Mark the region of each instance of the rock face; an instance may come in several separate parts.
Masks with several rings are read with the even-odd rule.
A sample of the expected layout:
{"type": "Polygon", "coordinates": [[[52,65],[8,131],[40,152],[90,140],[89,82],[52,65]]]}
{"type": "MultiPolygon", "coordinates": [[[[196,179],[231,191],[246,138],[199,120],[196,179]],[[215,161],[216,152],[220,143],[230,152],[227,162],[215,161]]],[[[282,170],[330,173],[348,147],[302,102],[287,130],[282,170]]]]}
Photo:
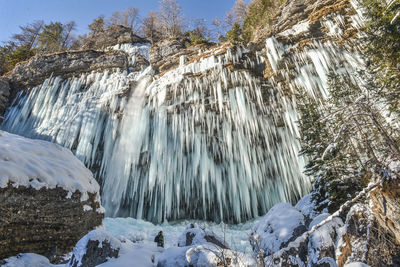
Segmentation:
{"type": "Polygon", "coordinates": [[[138,36],[132,33],[132,31],[130,28],[120,25],[112,25],[105,30],[94,35],[89,37],[84,43],[82,47],[84,49],[101,49],[118,44],[125,43],[149,43],[149,41],[138,36]]]}
{"type": "Polygon", "coordinates": [[[102,223],[104,216],[104,211],[100,204],[99,191],[99,186],[90,173],[79,160],[74,157],[71,152],[57,145],[47,142],[27,139],[0,131],[0,258],[5,258],[27,252],[40,254],[46,256],[53,262],[58,262],[62,256],[71,251],[78,240],[89,231],[102,223]]]}
{"type": "Polygon", "coordinates": [[[94,227],[101,224],[104,215],[95,211],[100,207],[99,203],[95,201],[95,195],[90,195],[89,199],[85,201],[81,201],[81,193],[75,193],[69,198],[67,198],[68,192],[60,188],[52,189],[44,189],[37,190],[31,187],[25,187],[21,186],[15,189],[11,184],[5,188],[0,188],[0,211],[2,215],[0,219],[0,254],[2,258],[12,256],[24,252],[28,252],[40,254],[46,256],[53,262],[57,262],[62,256],[71,251],[79,238],[94,227]],[[92,209],[86,211],[88,206],[92,209]]]}
{"type": "Polygon", "coordinates": [[[0,125],[3,119],[2,118],[3,113],[4,113],[8,103],[10,94],[10,90],[8,82],[6,79],[0,77],[0,125]]]}
{"type": "Polygon", "coordinates": [[[398,180],[391,180],[380,190],[376,190],[371,192],[371,196],[372,210],[375,215],[377,221],[381,227],[392,234],[395,238],[398,244],[400,244],[400,186],[398,180]]]}
{"type": "Polygon", "coordinates": [[[385,225],[381,225],[378,218],[379,214],[372,212],[368,204],[358,204],[353,206],[347,215],[346,222],[346,228],[345,233],[342,237],[340,242],[342,245],[337,260],[339,266],[342,266],[347,263],[355,261],[358,261],[366,263],[371,266],[400,266],[400,246],[393,233],[386,228],[385,225]]]}
{"type": "MultiPolygon", "coordinates": [[[[187,40],[184,39],[180,40],[164,40],[154,44],[151,48],[149,56],[150,58],[150,63],[153,69],[161,73],[163,73],[180,65],[180,57],[183,55],[184,59],[183,63],[193,60],[203,49],[205,50],[210,48],[215,45],[213,43],[200,45],[192,46],[186,48],[186,44],[187,40]]],[[[209,56],[214,53],[209,53],[208,57],[209,56]]],[[[215,52],[214,55],[218,55],[215,52]]]]}
{"type": "Polygon", "coordinates": [[[121,247],[121,242],[110,235],[110,234],[102,230],[93,230],[82,238],[77,244],[75,248],[71,259],[68,264],[69,267],[89,267],[96,266],[103,263],[107,261],[108,258],[117,258],[121,247]]]}
{"type": "Polygon", "coordinates": [[[101,70],[113,68],[120,68],[124,69],[128,68],[128,55],[122,51],[103,52],[90,50],[88,51],[79,51],[65,52],[47,55],[40,55],[36,56],[27,62],[18,64],[11,73],[7,77],[13,92],[20,89],[37,85],[41,83],[46,79],[52,76],[62,75],[63,77],[72,75],[83,72],[90,72],[96,70],[101,70]]]}
{"type": "MultiPolygon", "coordinates": [[[[167,63],[168,62],[177,61],[178,58],[174,57],[179,51],[185,48],[184,43],[184,42],[176,40],[165,40],[157,43],[152,46],[150,50],[150,62],[153,68],[156,69],[160,69],[161,66],[167,63]]],[[[164,68],[166,67],[162,68],[161,69],[166,69],[164,68]]],[[[179,62],[174,62],[177,63],[179,62]]]]}

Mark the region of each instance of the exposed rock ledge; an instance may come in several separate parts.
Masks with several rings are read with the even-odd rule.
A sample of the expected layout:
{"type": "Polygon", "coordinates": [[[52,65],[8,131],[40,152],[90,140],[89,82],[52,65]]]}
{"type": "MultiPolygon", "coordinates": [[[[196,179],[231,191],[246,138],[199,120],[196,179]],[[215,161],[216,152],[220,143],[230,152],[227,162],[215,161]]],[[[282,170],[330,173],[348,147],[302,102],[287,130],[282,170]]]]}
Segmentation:
{"type": "Polygon", "coordinates": [[[24,138],[19,136],[0,131],[0,259],[28,252],[41,254],[46,256],[53,262],[58,262],[62,256],[71,251],[78,240],[84,235],[95,227],[101,224],[104,217],[104,209],[100,206],[99,186],[88,169],[68,150],[52,143],[24,138]]]}
{"type": "Polygon", "coordinates": [[[15,67],[11,73],[6,76],[9,81],[12,93],[14,93],[24,87],[31,87],[43,83],[45,79],[49,78],[51,75],[56,76],[60,75],[67,76],[82,72],[90,72],[96,70],[101,70],[115,68],[128,68],[129,60],[128,61],[129,54],[119,50],[107,52],[88,50],[86,51],[73,51],[44,55],[38,55],[26,62],[20,63],[15,67]]]}

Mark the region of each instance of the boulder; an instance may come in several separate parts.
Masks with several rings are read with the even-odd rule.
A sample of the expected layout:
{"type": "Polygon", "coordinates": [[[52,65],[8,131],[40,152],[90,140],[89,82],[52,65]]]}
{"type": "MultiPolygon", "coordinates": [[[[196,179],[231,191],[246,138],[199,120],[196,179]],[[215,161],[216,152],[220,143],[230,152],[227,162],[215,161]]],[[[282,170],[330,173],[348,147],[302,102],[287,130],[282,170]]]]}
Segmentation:
{"type": "Polygon", "coordinates": [[[104,217],[104,209],[100,206],[99,186],[88,169],[68,150],[50,142],[29,139],[0,131],[0,258],[5,258],[22,253],[35,253],[43,255],[49,258],[51,262],[60,262],[62,256],[71,251],[78,240],[93,228],[101,224],[104,217]]]}
{"type": "Polygon", "coordinates": [[[8,82],[5,78],[0,77],[0,125],[3,119],[2,115],[3,115],[7,107],[9,100],[10,92],[10,88],[8,82]]]}
{"type": "Polygon", "coordinates": [[[254,226],[249,238],[249,240],[255,253],[263,252],[265,256],[271,255],[287,245],[289,243],[305,232],[307,228],[305,224],[305,219],[304,215],[288,203],[279,203],[270,209],[268,213],[254,226]]]}
{"type": "Polygon", "coordinates": [[[68,264],[69,267],[87,267],[96,266],[105,262],[110,258],[116,258],[119,256],[119,252],[121,248],[121,242],[117,239],[112,236],[108,233],[102,230],[93,230],[82,238],[76,245],[74,249],[73,254],[68,264]]]}
{"type": "Polygon", "coordinates": [[[178,239],[178,246],[180,247],[197,245],[201,245],[209,243],[224,249],[228,249],[228,248],[223,239],[219,237],[214,233],[211,231],[205,229],[201,229],[198,225],[197,223],[190,223],[192,224],[188,224],[186,229],[178,239]]]}

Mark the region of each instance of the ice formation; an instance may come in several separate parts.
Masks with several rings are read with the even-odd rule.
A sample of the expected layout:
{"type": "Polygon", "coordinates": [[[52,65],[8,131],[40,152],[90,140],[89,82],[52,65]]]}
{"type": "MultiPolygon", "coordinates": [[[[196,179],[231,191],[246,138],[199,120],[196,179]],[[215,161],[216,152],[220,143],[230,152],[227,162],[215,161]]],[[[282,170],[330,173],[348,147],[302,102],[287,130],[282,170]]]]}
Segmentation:
{"type": "MultiPolygon", "coordinates": [[[[185,58],[181,58],[179,66],[160,76],[154,76],[151,67],[138,71],[120,70],[88,73],[66,79],[51,77],[42,84],[19,94],[7,112],[2,126],[4,130],[30,137],[46,139],[71,149],[95,174],[102,187],[102,200],[108,216],[128,216],[157,222],[187,218],[207,219],[217,221],[239,222],[264,214],[277,202],[295,202],[310,190],[310,180],[302,174],[304,163],[298,156],[299,149],[296,107],[294,94],[298,88],[304,88],[308,93],[316,98],[327,96],[329,73],[351,73],[362,64],[357,54],[339,47],[330,41],[313,41],[306,50],[283,44],[273,37],[266,39],[266,54],[248,58],[249,51],[241,47],[205,53],[194,61],[185,63],[185,58]],[[248,71],[235,70],[228,67],[238,64],[248,69],[263,63],[269,64],[275,75],[266,80],[248,71]],[[284,78],[285,85],[278,81],[276,77],[284,78]]],[[[131,63],[135,62],[137,54],[149,58],[149,46],[141,44],[123,44],[112,48],[123,50],[132,55],[131,63]]],[[[338,18],[326,18],[325,24],[331,35],[340,35],[342,19],[338,18]]],[[[308,22],[302,22],[281,36],[300,34],[308,30],[308,22]]],[[[354,25],[360,20],[358,16],[353,15],[354,25]]]]}

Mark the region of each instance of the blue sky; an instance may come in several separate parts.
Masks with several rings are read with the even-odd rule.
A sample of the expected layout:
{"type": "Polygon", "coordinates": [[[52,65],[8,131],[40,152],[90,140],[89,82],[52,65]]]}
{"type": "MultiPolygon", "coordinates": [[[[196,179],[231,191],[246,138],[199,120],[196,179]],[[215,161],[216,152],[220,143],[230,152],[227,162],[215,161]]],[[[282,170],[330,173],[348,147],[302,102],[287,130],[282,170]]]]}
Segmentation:
{"type": "MultiPolygon", "coordinates": [[[[0,0],[0,42],[9,40],[12,34],[19,32],[18,25],[24,25],[35,20],[43,20],[46,22],[54,21],[67,22],[73,20],[77,23],[77,33],[82,34],[88,31],[87,26],[97,17],[103,13],[108,18],[113,12],[122,10],[130,6],[134,6],[139,8],[141,17],[145,17],[150,10],[157,10],[159,4],[159,0],[0,0]]],[[[235,0],[178,0],[187,18],[204,18],[209,22],[213,20],[216,16],[223,17],[226,12],[229,11],[234,4],[235,0]]]]}

